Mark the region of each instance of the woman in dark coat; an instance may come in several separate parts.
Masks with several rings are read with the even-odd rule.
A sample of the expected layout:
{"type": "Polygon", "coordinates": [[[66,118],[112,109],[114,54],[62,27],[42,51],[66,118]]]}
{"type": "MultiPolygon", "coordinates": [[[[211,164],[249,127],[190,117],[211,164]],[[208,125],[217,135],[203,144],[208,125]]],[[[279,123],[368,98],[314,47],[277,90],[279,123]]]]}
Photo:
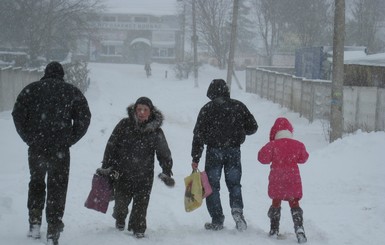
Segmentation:
{"type": "Polygon", "coordinates": [[[164,134],[161,128],[163,121],[163,115],[157,108],[153,106],[152,101],[146,97],[140,97],[135,104],[131,105],[127,108],[128,113],[128,117],[123,119],[118,123],[109,139],[105,150],[102,168],[117,171],[120,177],[114,182],[115,194],[115,204],[113,216],[116,220],[116,228],[120,230],[124,230],[125,224],[125,220],[128,214],[128,206],[133,198],[133,205],[128,224],[128,230],[133,232],[137,238],[142,238],[146,229],[146,217],[154,175],[154,163],[155,153],[163,172],[159,175],[168,185],[173,186],[172,171],[172,167],[173,163],[170,150],[164,134]]]}

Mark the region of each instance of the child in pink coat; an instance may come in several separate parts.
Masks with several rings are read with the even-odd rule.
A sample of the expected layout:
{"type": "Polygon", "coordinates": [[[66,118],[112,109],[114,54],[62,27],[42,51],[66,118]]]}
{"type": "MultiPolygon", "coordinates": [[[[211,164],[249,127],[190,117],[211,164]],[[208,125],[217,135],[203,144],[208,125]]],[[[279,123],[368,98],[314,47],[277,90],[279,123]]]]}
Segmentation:
{"type": "Polygon", "coordinates": [[[293,139],[293,128],[290,122],[285,117],[280,117],[275,122],[270,132],[270,140],[266,145],[262,147],[258,153],[258,161],[264,164],[271,164],[269,177],[268,194],[272,200],[272,204],[268,212],[268,216],[271,222],[270,236],[279,236],[279,224],[281,213],[281,201],[288,201],[293,219],[295,232],[299,243],[303,243],[307,241],[303,226],[303,212],[299,205],[299,201],[302,197],[302,185],[300,173],[298,165],[306,162],[309,156],[303,143],[297,140],[293,139]]]}

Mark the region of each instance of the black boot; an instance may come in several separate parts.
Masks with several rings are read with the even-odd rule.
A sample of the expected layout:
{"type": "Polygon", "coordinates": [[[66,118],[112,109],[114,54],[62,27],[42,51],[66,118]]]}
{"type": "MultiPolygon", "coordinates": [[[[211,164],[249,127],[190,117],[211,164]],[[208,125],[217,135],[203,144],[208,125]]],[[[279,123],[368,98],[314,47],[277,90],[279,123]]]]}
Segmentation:
{"type": "Polygon", "coordinates": [[[64,223],[61,223],[57,224],[48,224],[47,233],[47,245],[56,245],[60,244],[58,242],[60,235],[60,233],[64,226],[61,225],[64,223]]]}
{"type": "Polygon", "coordinates": [[[35,239],[40,239],[40,231],[42,215],[42,210],[32,209],[30,210],[29,211],[29,228],[28,237],[31,237],[35,239]]]}
{"type": "Polygon", "coordinates": [[[223,215],[215,218],[212,218],[212,222],[205,223],[204,227],[205,227],[206,230],[210,230],[215,231],[221,230],[223,229],[223,225],[225,217],[223,215]]]}
{"type": "MultiPolygon", "coordinates": [[[[112,217],[115,218],[116,222],[115,220],[115,225],[116,229],[120,230],[118,231],[123,231],[125,227],[125,218],[119,217],[118,216],[115,212],[113,212],[112,217]]],[[[129,232],[130,230],[130,225],[128,228],[129,232]]]]}
{"type": "Polygon", "coordinates": [[[307,240],[304,229],[303,224],[303,210],[299,207],[295,208],[292,208],[291,211],[294,224],[294,227],[298,242],[299,243],[303,243],[307,242],[307,240]]]}
{"type": "Polygon", "coordinates": [[[64,228],[64,224],[61,219],[56,223],[48,223],[47,232],[47,245],[57,245],[60,243],[58,242],[60,235],[60,233],[63,232],[64,228]]]}
{"type": "Polygon", "coordinates": [[[270,217],[270,229],[269,236],[278,236],[279,234],[279,225],[281,214],[281,207],[277,208],[276,208],[272,206],[269,208],[268,215],[269,219],[270,217]]]}
{"type": "Polygon", "coordinates": [[[41,224],[32,224],[30,223],[29,227],[29,231],[27,236],[35,239],[40,239],[41,236],[40,233],[41,224]]]}

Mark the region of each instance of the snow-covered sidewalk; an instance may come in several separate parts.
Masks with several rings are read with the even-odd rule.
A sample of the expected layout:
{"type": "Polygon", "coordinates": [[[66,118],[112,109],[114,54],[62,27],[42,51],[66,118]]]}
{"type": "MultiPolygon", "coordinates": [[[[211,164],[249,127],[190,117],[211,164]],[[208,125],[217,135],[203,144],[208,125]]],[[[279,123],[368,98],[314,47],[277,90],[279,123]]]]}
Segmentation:
{"type": "MultiPolygon", "coordinates": [[[[204,231],[203,224],[210,220],[205,205],[190,213],[185,213],[183,203],[184,187],[183,178],[190,174],[192,132],[198,112],[207,101],[206,92],[208,85],[213,78],[226,78],[226,72],[205,65],[199,72],[199,88],[194,88],[194,79],[180,81],[173,78],[171,66],[152,63],[152,76],[147,79],[142,66],[121,64],[90,64],[91,84],[86,94],[92,113],[91,125],[85,137],[71,149],[71,173],[64,222],[66,226],[60,238],[60,245],[149,244],[185,245],[192,244],[219,244],[223,245],[244,244],[296,244],[290,212],[287,203],[283,203],[280,231],[287,236],[285,241],[268,238],[269,220],[266,214],[271,202],[267,195],[267,182],[269,167],[256,162],[257,151],[267,142],[270,128],[278,116],[285,116],[292,122],[295,131],[294,136],[304,142],[310,154],[308,162],[300,168],[303,180],[304,194],[301,204],[304,211],[304,223],[309,245],[328,244],[372,245],[385,244],[383,233],[385,226],[385,163],[385,132],[369,133],[357,132],[331,144],[326,141],[324,125],[318,121],[311,124],[299,115],[259,97],[239,89],[234,81],[231,93],[233,97],[245,103],[254,115],[259,125],[258,133],[247,138],[242,148],[244,213],[249,228],[243,233],[237,232],[230,213],[227,190],[224,181],[222,185],[222,202],[226,217],[224,230],[217,232],[204,231]],[[164,130],[173,155],[176,186],[172,189],[168,188],[159,180],[155,180],[147,216],[148,226],[146,238],[139,240],[130,235],[128,231],[119,232],[114,227],[114,220],[111,216],[113,204],[112,202],[106,215],[84,208],[84,202],[90,189],[92,176],[96,168],[100,166],[106,142],[117,122],[126,115],[126,107],[141,96],[148,96],[165,115],[164,130]],[[167,69],[169,78],[163,77],[167,69]]],[[[46,242],[27,239],[28,220],[26,204],[29,175],[27,160],[27,148],[15,131],[10,111],[0,112],[0,155],[1,159],[0,184],[0,240],[3,245],[22,244],[40,244],[46,242]]],[[[238,78],[244,82],[244,72],[237,72],[238,78]]],[[[46,226],[45,221],[42,228],[44,238],[46,226]]],[[[160,169],[157,164],[155,169],[158,173],[160,169]]],[[[203,169],[204,160],[199,168],[203,169]]]]}

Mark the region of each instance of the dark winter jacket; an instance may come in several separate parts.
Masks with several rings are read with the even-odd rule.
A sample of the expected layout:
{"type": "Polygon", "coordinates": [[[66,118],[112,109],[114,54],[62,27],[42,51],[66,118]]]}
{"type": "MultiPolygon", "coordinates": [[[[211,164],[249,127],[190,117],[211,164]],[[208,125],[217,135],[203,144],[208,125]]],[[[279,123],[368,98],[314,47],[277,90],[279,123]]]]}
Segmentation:
{"type": "Polygon", "coordinates": [[[197,120],[193,133],[193,137],[192,150],[191,154],[194,162],[199,162],[205,144],[209,148],[239,147],[245,140],[245,136],[253,134],[257,131],[258,127],[257,123],[254,117],[243,103],[237,100],[230,98],[229,90],[224,80],[220,79],[216,79],[211,82],[207,92],[207,97],[211,99],[211,101],[204,105],[200,111],[197,120]]]}
{"type": "Polygon", "coordinates": [[[270,134],[270,140],[266,145],[262,147],[258,153],[258,160],[263,164],[271,164],[271,170],[269,176],[268,194],[271,199],[292,200],[295,198],[301,199],[303,194],[302,191],[302,185],[300,173],[298,166],[298,164],[302,164],[306,162],[309,156],[309,155],[303,143],[292,138],[293,128],[290,122],[285,118],[278,118],[271,129],[270,134]]]}
{"type": "Polygon", "coordinates": [[[141,177],[153,176],[155,153],[163,171],[168,174],[171,172],[172,164],[172,159],[170,150],[161,126],[163,122],[163,115],[155,106],[152,110],[148,121],[140,124],[136,117],[134,105],[127,107],[128,117],[121,120],[114,129],[108,141],[105,151],[102,168],[107,168],[111,167],[120,173],[134,177],[141,177]]]}
{"type": "Polygon", "coordinates": [[[86,98],[79,89],[63,80],[64,73],[58,74],[48,71],[42,79],[26,86],[19,94],[15,103],[12,114],[17,132],[28,145],[41,148],[53,148],[70,147],[82,138],[86,132],[90,123],[91,115],[86,98]]]}

